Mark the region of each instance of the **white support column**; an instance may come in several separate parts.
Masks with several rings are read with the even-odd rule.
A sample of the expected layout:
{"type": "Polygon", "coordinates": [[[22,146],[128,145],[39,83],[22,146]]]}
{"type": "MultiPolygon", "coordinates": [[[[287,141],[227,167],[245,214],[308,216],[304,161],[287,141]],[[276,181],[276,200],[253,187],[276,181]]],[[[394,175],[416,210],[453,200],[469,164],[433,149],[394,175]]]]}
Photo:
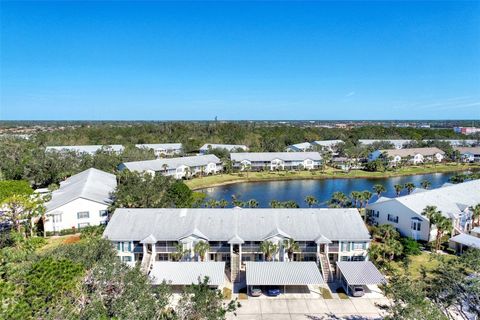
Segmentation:
{"type": "Polygon", "coordinates": [[[241,269],[242,263],[242,244],[239,244],[239,266],[241,269]]]}
{"type": "Polygon", "coordinates": [[[338,257],[337,261],[341,261],[341,255],[342,247],[342,243],[340,240],[338,243],[338,257]]]}
{"type": "Polygon", "coordinates": [[[317,249],[316,253],[317,251],[316,259],[317,265],[320,265],[320,244],[317,244],[317,249]]]}
{"type": "Polygon", "coordinates": [[[156,243],[153,243],[152,246],[152,253],[153,261],[156,261],[156,243]]]}

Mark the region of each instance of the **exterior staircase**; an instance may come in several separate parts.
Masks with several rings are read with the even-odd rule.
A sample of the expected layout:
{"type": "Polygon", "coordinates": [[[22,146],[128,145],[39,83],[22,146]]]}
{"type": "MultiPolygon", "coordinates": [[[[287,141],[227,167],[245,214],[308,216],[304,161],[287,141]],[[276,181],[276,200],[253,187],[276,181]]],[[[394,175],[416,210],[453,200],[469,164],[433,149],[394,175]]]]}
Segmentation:
{"type": "Polygon", "coordinates": [[[149,274],[151,267],[153,263],[153,258],[151,253],[146,253],[148,254],[144,254],[141,264],[141,271],[146,274],[149,274]]]}
{"type": "Polygon", "coordinates": [[[241,281],[240,280],[240,268],[239,255],[237,254],[232,254],[231,259],[231,267],[230,265],[231,271],[231,281],[232,283],[241,281]]]}
{"type": "Polygon", "coordinates": [[[319,255],[320,265],[322,273],[322,276],[325,282],[329,283],[334,281],[333,275],[328,258],[325,254],[320,253],[319,255]]]}

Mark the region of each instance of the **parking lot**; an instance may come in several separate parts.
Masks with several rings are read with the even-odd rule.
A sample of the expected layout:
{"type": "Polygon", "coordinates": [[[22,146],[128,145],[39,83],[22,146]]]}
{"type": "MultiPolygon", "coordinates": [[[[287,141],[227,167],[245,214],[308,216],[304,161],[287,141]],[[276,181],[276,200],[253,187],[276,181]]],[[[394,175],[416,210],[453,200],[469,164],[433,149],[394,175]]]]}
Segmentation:
{"type": "Polygon", "coordinates": [[[376,304],[385,304],[389,301],[384,298],[375,298],[377,299],[366,298],[354,299],[356,298],[344,299],[325,299],[321,298],[315,299],[301,298],[295,299],[291,297],[288,299],[277,298],[273,299],[257,299],[249,297],[249,300],[240,300],[241,306],[237,311],[237,316],[229,315],[226,319],[234,319],[265,320],[269,319],[282,320],[293,320],[308,319],[312,320],[341,319],[382,319],[382,313],[376,304]]]}

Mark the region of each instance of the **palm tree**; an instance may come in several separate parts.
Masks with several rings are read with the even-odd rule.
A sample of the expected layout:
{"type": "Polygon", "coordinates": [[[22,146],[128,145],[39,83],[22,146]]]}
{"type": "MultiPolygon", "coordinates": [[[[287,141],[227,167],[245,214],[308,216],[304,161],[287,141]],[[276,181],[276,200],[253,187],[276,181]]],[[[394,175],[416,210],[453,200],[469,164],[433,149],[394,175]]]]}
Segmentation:
{"type": "Polygon", "coordinates": [[[350,195],[350,196],[353,200],[355,208],[356,206],[357,208],[357,205],[361,197],[361,192],[357,191],[352,191],[350,195]]]}
{"type": "Polygon", "coordinates": [[[187,180],[189,179],[192,173],[192,171],[190,167],[186,167],[184,171],[185,171],[185,176],[187,180]]]}
{"type": "Polygon", "coordinates": [[[287,254],[289,261],[293,261],[293,256],[294,252],[299,252],[300,250],[300,248],[297,242],[293,239],[292,239],[289,238],[284,240],[283,245],[287,253],[287,254]]]}
{"type": "Polygon", "coordinates": [[[246,178],[248,179],[249,170],[251,169],[251,165],[247,163],[242,163],[241,166],[241,170],[245,172],[246,172],[246,178]]]}
{"type": "Polygon", "coordinates": [[[210,208],[216,208],[218,205],[218,201],[215,199],[210,199],[206,202],[206,206],[210,208]]]}
{"type": "Polygon", "coordinates": [[[234,207],[238,207],[241,206],[242,202],[243,201],[241,201],[236,197],[237,196],[233,194],[231,197],[232,199],[232,203],[234,207]]]}
{"type": "Polygon", "coordinates": [[[404,188],[404,186],[400,184],[396,184],[395,183],[394,188],[396,192],[396,195],[399,196],[401,192],[404,188]]]}
{"type": "Polygon", "coordinates": [[[431,186],[431,183],[427,180],[423,180],[421,183],[422,188],[427,189],[431,186]]]}
{"type": "Polygon", "coordinates": [[[182,243],[177,243],[175,246],[175,252],[171,253],[171,257],[173,261],[180,261],[188,252],[188,250],[185,250],[182,243]]]}
{"type": "Polygon", "coordinates": [[[365,208],[368,205],[369,201],[372,197],[372,193],[366,190],[362,192],[361,193],[361,198],[362,202],[364,205],[365,208]]]}
{"type": "Polygon", "coordinates": [[[314,205],[318,203],[318,201],[314,196],[310,195],[309,195],[305,197],[305,201],[310,208],[314,205]]]}
{"type": "Polygon", "coordinates": [[[208,251],[210,250],[210,245],[208,244],[209,243],[204,241],[200,241],[196,243],[194,247],[194,252],[199,255],[200,259],[203,262],[205,260],[205,256],[208,251]]]}
{"type": "Polygon", "coordinates": [[[162,167],[163,170],[165,174],[167,174],[168,166],[167,164],[163,164],[162,167]]]}
{"type": "Polygon", "coordinates": [[[407,183],[406,183],[404,187],[405,187],[405,190],[406,188],[409,195],[415,188],[415,187],[414,183],[409,182],[407,183]]]}
{"type": "Polygon", "coordinates": [[[250,199],[249,201],[248,199],[247,205],[248,203],[248,207],[253,208],[257,208],[259,205],[258,201],[254,199],[250,199]]]}
{"type": "Polygon", "coordinates": [[[472,218],[474,222],[476,217],[477,219],[477,225],[480,226],[480,204],[477,204],[477,205],[470,207],[470,209],[472,212],[472,218]]]}
{"type": "Polygon", "coordinates": [[[223,199],[218,202],[218,206],[221,208],[226,208],[228,205],[228,201],[224,199],[223,199]]]}
{"type": "Polygon", "coordinates": [[[261,242],[260,247],[260,251],[264,254],[265,260],[270,261],[272,261],[273,256],[276,255],[279,249],[278,245],[268,240],[266,241],[261,242]]]}
{"type": "Polygon", "coordinates": [[[344,207],[346,202],[348,201],[348,197],[342,192],[341,192],[338,191],[333,193],[332,198],[328,201],[329,205],[329,207],[334,207],[332,208],[339,207],[344,207]]]}
{"type": "Polygon", "coordinates": [[[279,201],[274,199],[275,200],[271,200],[269,204],[270,207],[273,208],[278,208],[280,207],[280,203],[279,201]]]}
{"type": "Polygon", "coordinates": [[[452,220],[440,214],[436,219],[436,223],[435,224],[437,228],[437,233],[435,243],[435,249],[438,251],[440,249],[440,245],[442,241],[443,236],[447,233],[453,229],[453,225],[452,220]]]}
{"type": "Polygon", "coordinates": [[[433,221],[437,216],[440,212],[438,211],[436,206],[426,206],[423,210],[421,214],[425,216],[429,219],[429,229],[430,231],[433,223],[433,221]]]}
{"type": "Polygon", "coordinates": [[[377,198],[380,198],[381,194],[381,193],[386,192],[386,188],[383,185],[379,184],[375,184],[373,187],[373,189],[377,195],[377,198]]]}

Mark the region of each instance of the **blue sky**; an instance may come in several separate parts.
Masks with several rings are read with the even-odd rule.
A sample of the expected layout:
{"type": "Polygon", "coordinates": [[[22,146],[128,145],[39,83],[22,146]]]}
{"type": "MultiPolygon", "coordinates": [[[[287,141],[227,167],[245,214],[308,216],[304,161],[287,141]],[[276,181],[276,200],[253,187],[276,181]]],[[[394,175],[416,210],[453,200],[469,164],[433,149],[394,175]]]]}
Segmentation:
{"type": "Polygon", "coordinates": [[[190,120],[219,118],[228,120],[261,119],[480,119],[480,2],[416,2],[412,1],[396,2],[192,2],[0,2],[0,19],[0,120],[45,119],[190,120]]]}

